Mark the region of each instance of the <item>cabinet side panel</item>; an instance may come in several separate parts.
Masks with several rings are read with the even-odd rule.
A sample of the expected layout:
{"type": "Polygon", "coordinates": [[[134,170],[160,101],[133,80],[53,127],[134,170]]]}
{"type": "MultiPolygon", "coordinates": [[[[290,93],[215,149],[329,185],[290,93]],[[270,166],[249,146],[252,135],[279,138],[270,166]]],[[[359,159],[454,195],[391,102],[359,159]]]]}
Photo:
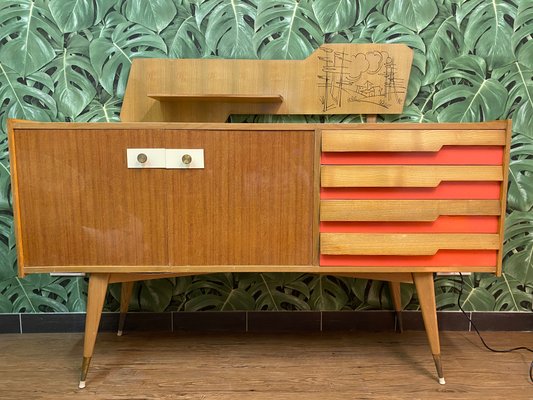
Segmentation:
{"type": "Polygon", "coordinates": [[[20,206],[19,208],[18,179],[17,157],[16,148],[16,131],[13,127],[14,120],[8,119],[7,123],[10,158],[11,186],[13,201],[13,207],[14,225],[16,238],[18,274],[21,278],[25,276],[24,262],[22,233],[20,227],[20,206]]]}
{"type": "Polygon", "coordinates": [[[163,170],[127,169],[125,150],[129,147],[162,147],[162,134],[154,130],[83,130],[69,129],[49,130],[32,129],[17,132],[17,156],[20,216],[20,227],[24,242],[25,266],[84,265],[143,265],[166,264],[168,260],[166,241],[166,201],[163,170]]]}
{"type": "Polygon", "coordinates": [[[314,157],[314,131],[168,131],[167,147],[178,148],[204,148],[205,168],[194,170],[177,170],[172,175],[169,227],[170,261],[172,265],[207,265],[211,264],[240,265],[311,265],[313,261],[314,157]]]}

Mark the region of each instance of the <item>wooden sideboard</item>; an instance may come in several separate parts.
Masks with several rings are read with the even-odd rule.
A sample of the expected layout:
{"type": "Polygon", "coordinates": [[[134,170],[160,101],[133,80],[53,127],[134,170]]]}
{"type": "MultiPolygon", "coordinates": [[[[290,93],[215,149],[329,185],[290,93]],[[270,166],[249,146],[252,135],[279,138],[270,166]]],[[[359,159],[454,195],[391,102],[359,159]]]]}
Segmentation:
{"type": "Polygon", "coordinates": [[[502,249],[510,137],[510,121],[464,124],[241,124],[210,123],[43,123],[9,120],[9,130],[14,206],[20,274],[56,272],[90,272],[90,277],[81,388],[85,383],[108,283],[123,282],[121,312],[124,317],[134,280],[218,272],[252,272],[256,271],[301,272],[390,280],[395,309],[400,311],[399,284],[406,281],[416,285],[427,334],[440,382],[444,384],[436,315],[433,274],[437,272],[501,272],[502,249]],[[203,167],[197,166],[198,158],[190,150],[203,150],[203,167]]]}

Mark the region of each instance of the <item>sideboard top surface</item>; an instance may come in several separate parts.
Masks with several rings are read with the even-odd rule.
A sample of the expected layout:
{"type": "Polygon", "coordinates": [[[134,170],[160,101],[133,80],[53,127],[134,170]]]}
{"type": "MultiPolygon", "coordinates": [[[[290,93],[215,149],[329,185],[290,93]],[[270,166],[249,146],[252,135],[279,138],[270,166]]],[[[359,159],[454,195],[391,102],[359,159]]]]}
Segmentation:
{"type": "Polygon", "coordinates": [[[235,131],[239,130],[290,131],[300,131],[336,129],[381,130],[395,130],[402,129],[419,130],[478,129],[506,129],[509,121],[505,120],[475,123],[363,123],[359,124],[355,123],[236,123],[192,123],[170,122],[133,122],[111,123],[83,123],[61,122],[40,122],[20,120],[10,120],[10,129],[49,129],[82,130],[86,129],[95,130],[103,129],[107,130],[150,129],[160,129],[169,130],[178,129],[183,130],[187,129],[224,130],[230,130],[235,131]]]}

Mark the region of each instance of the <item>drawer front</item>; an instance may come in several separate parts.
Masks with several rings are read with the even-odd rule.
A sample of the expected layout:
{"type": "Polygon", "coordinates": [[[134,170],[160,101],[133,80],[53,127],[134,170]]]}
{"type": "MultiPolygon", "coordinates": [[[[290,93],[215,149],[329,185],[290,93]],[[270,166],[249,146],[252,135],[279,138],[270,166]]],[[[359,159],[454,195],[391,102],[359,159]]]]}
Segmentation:
{"type": "Polygon", "coordinates": [[[382,165],[347,166],[330,165],[321,167],[321,187],[393,187],[397,188],[410,187],[424,188],[429,187],[436,187],[443,182],[480,181],[494,181],[501,182],[503,178],[503,172],[501,166],[440,166],[382,165]]]}
{"type": "Polygon", "coordinates": [[[503,165],[506,153],[507,132],[500,129],[451,129],[411,130],[386,128],[361,130],[326,130],[322,133],[320,216],[320,266],[372,267],[426,267],[431,271],[453,267],[464,270],[470,267],[495,271],[499,264],[502,221],[502,190],[506,177],[503,165]]]}
{"type": "Polygon", "coordinates": [[[321,163],[324,165],[433,165],[464,165],[466,159],[469,165],[502,165],[504,154],[503,147],[495,146],[444,146],[441,150],[434,152],[357,152],[353,151],[347,152],[323,152],[321,156],[321,163]]]}
{"type": "Polygon", "coordinates": [[[372,232],[381,233],[466,233],[497,233],[499,226],[499,216],[440,216],[433,221],[326,221],[320,221],[320,232],[329,233],[368,233],[372,232]]]}
{"type": "Polygon", "coordinates": [[[408,271],[410,267],[426,267],[432,271],[439,271],[439,268],[450,267],[455,267],[462,269],[466,267],[478,267],[483,268],[487,271],[495,270],[498,260],[498,253],[494,250],[486,250],[482,251],[478,250],[463,251],[457,250],[440,250],[435,255],[427,256],[358,256],[341,255],[337,256],[325,255],[320,255],[320,265],[325,267],[329,266],[354,267],[367,267],[371,269],[374,267],[397,267],[399,270],[404,269],[408,271]]]}
{"type": "Polygon", "coordinates": [[[400,190],[394,187],[321,187],[321,199],[401,199],[476,199],[499,200],[502,190],[502,182],[498,181],[467,181],[457,182],[445,181],[434,187],[404,187],[400,190]]]}
{"type": "Polygon", "coordinates": [[[328,221],[435,221],[440,215],[453,216],[468,216],[499,215],[501,209],[500,200],[383,200],[323,200],[321,204],[321,221],[328,221]]]}
{"type": "Polygon", "coordinates": [[[419,233],[411,234],[397,233],[393,234],[371,233],[321,233],[321,253],[325,255],[371,255],[376,256],[381,255],[404,256],[428,256],[436,254],[439,250],[482,250],[487,249],[496,250],[499,245],[497,234],[432,234],[419,233]]]}
{"type": "Polygon", "coordinates": [[[399,128],[392,130],[388,129],[356,130],[322,130],[322,152],[437,152],[446,146],[504,146],[506,142],[506,130],[462,129],[453,129],[409,130],[399,128]]]}

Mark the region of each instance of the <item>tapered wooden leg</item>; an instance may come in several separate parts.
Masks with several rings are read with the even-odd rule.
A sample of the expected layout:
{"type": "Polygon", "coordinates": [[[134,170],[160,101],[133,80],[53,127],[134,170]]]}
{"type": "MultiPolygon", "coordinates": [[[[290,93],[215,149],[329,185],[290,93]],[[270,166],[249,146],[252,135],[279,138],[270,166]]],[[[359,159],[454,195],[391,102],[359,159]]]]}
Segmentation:
{"type": "Polygon", "coordinates": [[[84,388],[90,363],[93,353],[104,302],[107,290],[110,274],[91,274],[89,280],[86,321],[85,330],[84,345],[83,358],[79,388],[84,388]]]}
{"type": "Polygon", "coordinates": [[[135,282],[123,282],[121,285],[120,309],[120,313],[118,330],[117,335],[122,337],[126,317],[128,310],[129,305],[129,301],[131,297],[133,286],[135,282]]]}
{"type": "Polygon", "coordinates": [[[388,281],[392,301],[394,309],[396,313],[397,329],[398,332],[403,332],[402,306],[401,297],[401,282],[394,282],[388,281]]]}
{"type": "Polygon", "coordinates": [[[440,347],[436,308],[435,293],[434,288],[433,273],[414,273],[413,276],[419,300],[424,323],[427,336],[433,357],[435,363],[440,384],[445,384],[445,380],[443,374],[440,353],[440,347]]]}

